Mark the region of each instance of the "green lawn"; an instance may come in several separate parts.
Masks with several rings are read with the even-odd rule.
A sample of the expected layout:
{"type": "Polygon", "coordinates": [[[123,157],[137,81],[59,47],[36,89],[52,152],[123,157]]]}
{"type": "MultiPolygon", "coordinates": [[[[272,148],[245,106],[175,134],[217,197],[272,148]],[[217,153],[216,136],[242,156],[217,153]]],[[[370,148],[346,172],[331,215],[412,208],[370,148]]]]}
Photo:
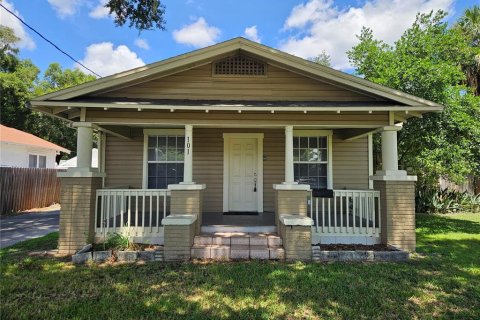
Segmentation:
{"type": "Polygon", "coordinates": [[[263,263],[259,262],[195,264],[152,263],[144,265],[73,266],[69,262],[47,257],[28,257],[26,250],[55,248],[56,233],[0,251],[1,262],[0,275],[1,319],[71,318],[154,319],[164,318],[177,319],[181,318],[288,319],[330,318],[337,319],[431,319],[435,318],[480,319],[480,214],[459,214],[447,216],[418,216],[418,254],[408,263],[336,263],[330,264],[308,263],[263,263]]]}

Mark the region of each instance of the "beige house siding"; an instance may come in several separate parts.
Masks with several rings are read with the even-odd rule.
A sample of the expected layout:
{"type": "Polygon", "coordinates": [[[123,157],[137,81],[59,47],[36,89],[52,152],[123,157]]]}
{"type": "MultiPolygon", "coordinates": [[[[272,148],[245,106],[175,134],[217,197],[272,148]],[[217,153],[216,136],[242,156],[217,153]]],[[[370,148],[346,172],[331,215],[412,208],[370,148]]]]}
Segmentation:
{"type": "Polygon", "coordinates": [[[111,135],[107,135],[105,151],[105,169],[106,173],[105,184],[106,187],[123,187],[142,188],[143,168],[143,133],[140,129],[138,132],[134,132],[134,136],[132,140],[126,140],[111,135]]]}
{"type": "Polygon", "coordinates": [[[333,189],[368,189],[368,138],[366,137],[350,141],[345,141],[335,136],[334,135],[332,144],[333,154],[332,153],[333,165],[333,189]]]}
{"type": "Polygon", "coordinates": [[[379,101],[379,99],[313,79],[268,64],[267,76],[212,76],[212,63],[168,76],[131,86],[94,95],[98,97],[123,97],[143,99],[183,99],[187,96],[189,100],[248,100],[273,101],[379,101]]]}
{"type": "MultiPolygon", "coordinates": [[[[263,176],[264,180],[264,211],[274,212],[274,196],[273,184],[280,183],[284,180],[284,129],[210,129],[194,128],[193,161],[193,178],[196,183],[206,184],[207,188],[204,192],[203,207],[203,212],[223,212],[223,132],[264,132],[263,176]]],[[[106,153],[105,166],[107,175],[105,182],[107,187],[129,187],[141,188],[143,177],[143,134],[142,130],[135,130],[133,140],[129,141],[109,135],[106,142],[106,153]]],[[[367,139],[363,138],[351,141],[343,141],[334,135],[333,142],[333,180],[334,188],[364,189],[368,188],[368,154],[367,139]]]]}

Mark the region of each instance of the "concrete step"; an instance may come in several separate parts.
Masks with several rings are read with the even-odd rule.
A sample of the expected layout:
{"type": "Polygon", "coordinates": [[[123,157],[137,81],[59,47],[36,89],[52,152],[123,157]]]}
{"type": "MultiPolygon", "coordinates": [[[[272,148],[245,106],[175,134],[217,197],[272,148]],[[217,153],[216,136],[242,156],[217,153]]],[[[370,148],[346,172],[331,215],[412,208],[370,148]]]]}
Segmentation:
{"type": "Polygon", "coordinates": [[[191,255],[192,259],[232,260],[246,260],[250,259],[267,260],[285,260],[285,251],[282,245],[282,240],[277,234],[267,233],[246,233],[236,232],[234,233],[214,233],[197,235],[194,239],[194,244],[191,249],[191,255]]]}
{"type": "Polygon", "coordinates": [[[253,245],[276,246],[282,246],[282,239],[277,234],[273,233],[241,233],[237,232],[235,233],[215,233],[203,234],[195,236],[194,241],[194,245],[253,245]]]}
{"type": "Polygon", "coordinates": [[[201,227],[201,232],[204,233],[227,232],[226,233],[240,232],[249,233],[273,233],[277,232],[276,226],[242,226],[222,225],[207,225],[201,227]]]}

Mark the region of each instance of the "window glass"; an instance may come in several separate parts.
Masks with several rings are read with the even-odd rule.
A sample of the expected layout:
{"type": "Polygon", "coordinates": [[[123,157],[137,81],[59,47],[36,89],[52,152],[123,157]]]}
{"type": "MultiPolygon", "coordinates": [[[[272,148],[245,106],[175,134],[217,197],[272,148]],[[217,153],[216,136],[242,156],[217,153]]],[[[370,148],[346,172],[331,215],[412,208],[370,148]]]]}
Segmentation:
{"type": "Polygon", "coordinates": [[[313,188],[327,188],[327,169],[328,161],[327,138],[326,136],[321,136],[319,137],[294,137],[294,147],[293,151],[294,167],[294,177],[295,181],[301,184],[309,184],[313,188]]]}
{"type": "Polygon", "coordinates": [[[37,155],[29,155],[29,168],[37,168],[37,155]]]}
{"type": "Polygon", "coordinates": [[[46,156],[39,156],[39,163],[38,167],[41,168],[46,168],[46,156]]]}
{"type": "Polygon", "coordinates": [[[177,184],[183,180],[184,143],[184,136],[149,136],[148,141],[148,157],[147,161],[148,165],[147,180],[149,189],[166,189],[169,184],[177,184]]]}

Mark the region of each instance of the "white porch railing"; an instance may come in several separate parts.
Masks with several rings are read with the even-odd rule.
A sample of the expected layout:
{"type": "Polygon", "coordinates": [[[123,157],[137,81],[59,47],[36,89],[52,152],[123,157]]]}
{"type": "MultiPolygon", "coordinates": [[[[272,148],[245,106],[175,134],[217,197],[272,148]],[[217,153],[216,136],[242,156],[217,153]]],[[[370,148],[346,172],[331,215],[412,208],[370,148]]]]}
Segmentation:
{"type": "Polygon", "coordinates": [[[309,204],[309,215],[314,221],[314,225],[312,231],[322,236],[373,236],[378,237],[380,234],[381,221],[380,214],[380,192],[372,190],[333,190],[333,198],[319,198],[313,197],[310,193],[309,204]]]}
{"type": "Polygon", "coordinates": [[[97,193],[95,224],[95,237],[104,239],[108,234],[115,233],[124,235],[132,239],[137,242],[158,243],[163,243],[163,227],[160,221],[167,216],[167,214],[170,191],[162,189],[99,189],[97,193]]]}

